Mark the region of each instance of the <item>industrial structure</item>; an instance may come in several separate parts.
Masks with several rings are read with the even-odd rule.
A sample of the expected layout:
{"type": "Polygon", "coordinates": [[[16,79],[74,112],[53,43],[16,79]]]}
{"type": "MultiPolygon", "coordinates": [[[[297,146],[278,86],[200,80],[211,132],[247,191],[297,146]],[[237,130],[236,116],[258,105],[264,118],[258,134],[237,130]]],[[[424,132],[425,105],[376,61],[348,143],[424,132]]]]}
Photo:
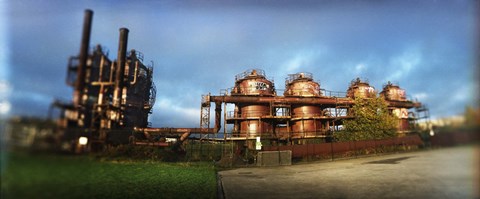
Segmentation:
{"type": "Polygon", "coordinates": [[[122,27],[120,31],[118,53],[118,57],[116,61],[111,61],[108,57],[108,55],[99,44],[89,53],[89,46],[90,36],[93,13],[91,10],[86,10],[85,15],[81,45],[79,55],[71,57],[68,62],[67,77],[66,83],[74,88],[73,99],[73,103],[64,103],[57,101],[53,104],[63,109],[61,117],[58,124],[60,130],[63,131],[65,136],[70,138],[83,137],[88,137],[93,146],[97,144],[102,145],[107,138],[109,129],[127,129],[135,127],[148,127],[148,116],[152,108],[155,101],[155,88],[152,77],[153,71],[153,66],[144,65],[143,60],[143,54],[132,49],[127,56],[128,29],[122,27]]]}
{"type": "Polygon", "coordinates": [[[194,129],[149,128],[148,117],[156,100],[156,91],[153,79],[153,65],[145,65],[143,61],[143,54],[133,49],[127,54],[128,35],[129,31],[127,28],[120,28],[118,52],[117,60],[113,61],[108,58],[108,54],[99,44],[90,52],[89,45],[93,14],[92,10],[85,10],[83,29],[79,55],[71,57],[68,63],[66,83],[74,89],[72,102],[55,101],[52,105],[61,109],[58,124],[58,130],[62,132],[63,139],[75,141],[80,137],[86,138],[92,148],[100,147],[107,143],[122,144],[134,141],[138,138],[145,140],[150,140],[154,139],[148,132],[156,132],[175,135],[189,133],[194,129]]]}
{"type": "MultiPolygon", "coordinates": [[[[215,103],[215,126],[219,126],[222,104],[234,104],[234,110],[225,115],[226,124],[233,124],[232,132],[226,134],[225,140],[255,140],[258,136],[263,140],[270,140],[271,144],[282,143],[288,144],[303,143],[309,139],[314,139],[326,141],[332,136],[332,132],[340,130],[344,120],[353,119],[349,110],[354,104],[354,98],[369,98],[377,96],[376,90],[369,83],[358,78],[352,81],[346,92],[333,92],[321,88],[319,83],[314,81],[312,73],[304,72],[288,75],[285,81],[285,89],[283,96],[277,95],[273,81],[266,78],[265,72],[260,69],[251,69],[235,76],[235,86],[218,96],[207,95],[203,97],[202,110],[208,110],[211,103],[215,103]]],[[[399,133],[408,133],[414,131],[414,123],[419,112],[427,111],[421,103],[407,99],[405,91],[398,86],[388,82],[380,94],[386,101],[390,112],[399,118],[397,128],[399,133]]],[[[202,124],[207,124],[210,119],[207,114],[207,117],[202,117],[202,124]]],[[[249,148],[253,147],[254,142],[248,143],[249,148]]]]}
{"type": "MultiPolygon", "coordinates": [[[[183,141],[190,139],[225,141],[233,141],[250,149],[254,148],[255,140],[260,139],[274,145],[302,144],[309,140],[314,139],[326,142],[331,138],[332,132],[340,130],[344,120],[352,119],[349,109],[353,106],[355,98],[366,98],[377,96],[377,92],[368,82],[357,79],[353,80],[346,92],[334,92],[323,89],[318,82],[314,81],[312,73],[304,72],[288,75],[285,81],[285,89],[282,95],[278,95],[273,80],[268,79],[264,71],[260,69],[252,69],[236,75],[234,87],[217,96],[208,94],[201,97],[200,128],[153,128],[147,120],[157,96],[153,79],[153,65],[144,65],[142,53],[131,49],[127,55],[128,31],[125,27],[120,29],[117,59],[113,61],[108,58],[108,53],[98,44],[93,50],[89,50],[90,33],[93,14],[92,10],[86,10],[81,45],[79,55],[69,59],[67,74],[67,84],[74,88],[72,103],[56,101],[52,104],[61,110],[58,126],[65,140],[71,141],[72,145],[78,145],[81,137],[93,150],[108,144],[124,144],[166,146],[180,147],[183,141]],[[211,103],[215,104],[213,128],[209,127],[211,103]],[[216,136],[220,129],[224,122],[223,137],[216,136]],[[234,111],[226,111],[227,104],[233,104],[234,111]],[[227,125],[233,125],[232,132],[227,132],[227,125]]],[[[421,103],[407,99],[404,89],[389,82],[383,88],[380,94],[387,101],[390,112],[399,118],[398,129],[400,133],[412,132],[412,125],[421,113],[428,116],[428,111],[421,103]]]]}

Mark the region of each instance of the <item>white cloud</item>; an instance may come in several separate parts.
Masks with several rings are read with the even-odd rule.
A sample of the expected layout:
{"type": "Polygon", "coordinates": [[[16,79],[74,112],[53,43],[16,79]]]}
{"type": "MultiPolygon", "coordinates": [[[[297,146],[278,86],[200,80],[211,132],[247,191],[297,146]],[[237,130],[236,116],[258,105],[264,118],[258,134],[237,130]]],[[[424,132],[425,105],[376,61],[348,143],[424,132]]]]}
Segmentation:
{"type": "MultiPolygon", "coordinates": [[[[189,125],[194,124],[197,126],[199,125],[200,113],[200,108],[191,108],[181,107],[176,104],[170,99],[163,98],[159,99],[157,97],[157,101],[158,107],[153,110],[161,114],[165,114],[169,117],[173,118],[177,118],[182,121],[178,121],[178,123],[184,123],[189,125]]],[[[167,124],[170,125],[172,124],[167,124]]]]}
{"type": "Polygon", "coordinates": [[[9,97],[11,93],[12,88],[11,90],[10,84],[6,81],[2,81],[0,78],[0,117],[4,116],[8,116],[8,115],[10,112],[11,108],[11,104],[9,101],[9,97]]]}
{"type": "Polygon", "coordinates": [[[357,76],[361,74],[368,68],[366,64],[362,63],[360,63],[356,65],[355,68],[355,73],[357,76]]]}
{"type": "Polygon", "coordinates": [[[3,99],[8,98],[9,94],[10,96],[11,90],[12,90],[10,85],[9,82],[0,80],[0,100],[3,99]]]}
{"type": "Polygon", "coordinates": [[[9,101],[5,100],[6,101],[0,101],[0,117],[8,115],[11,109],[11,105],[9,101]]]}
{"type": "Polygon", "coordinates": [[[422,60],[422,56],[418,47],[413,47],[409,48],[404,52],[398,56],[394,57],[390,60],[390,67],[394,69],[391,75],[387,77],[386,81],[397,81],[405,77],[410,74],[411,71],[415,68],[419,66],[422,60]]]}
{"type": "Polygon", "coordinates": [[[289,74],[300,72],[302,72],[297,70],[303,67],[308,67],[315,62],[315,60],[319,58],[325,51],[325,49],[321,49],[309,50],[303,50],[299,51],[287,60],[286,60],[282,66],[282,67],[288,75],[289,74]]]}
{"type": "MultiPolygon", "coordinates": [[[[428,81],[430,83],[417,91],[428,90],[428,95],[419,94],[419,98],[428,98],[435,107],[440,106],[438,98],[450,99],[451,95],[441,95],[447,90],[451,92],[451,87],[446,87],[445,82],[459,81],[463,83],[468,80],[458,75],[470,72],[468,60],[474,60],[475,54],[469,46],[475,38],[471,28],[476,14],[460,11],[471,3],[449,4],[436,4],[437,8],[452,7],[451,12],[444,12],[440,9],[430,9],[428,14],[420,7],[411,9],[409,4],[385,4],[385,9],[372,15],[370,6],[346,6],[351,12],[345,12],[344,3],[334,3],[326,7],[322,4],[317,4],[322,11],[309,6],[295,6],[294,10],[287,7],[253,6],[234,7],[224,4],[220,5],[176,4],[169,5],[121,3],[105,7],[104,3],[92,3],[95,12],[91,46],[100,43],[110,49],[110,59],[115,59],[115,50],[117,46],[118,27],[125,26],[131,30],[128,48],[135,48],[145,53],[146,59],[155,61],[155,81],[158,86],[158,103],[153,111],[153,122],[177,125],[192,121],[198,125],[200,108],[198,104],[199,96],[190,90],[196,89],[201,93],[211,92],[217,94],[219,89],[232,87],[234,83],[233,76],[253,66],[264,68],[268,77],[274,77],[278,94],[282,93],[283,80],[289,73],[312,72],[315,79],[322,79],[322,88],[344,92],[355,73],[370,79],[373,86],[378,86],[388,81],[404,83],[410,80],[414,86],[428,81]],[[452,22],[441,27],[440,21],[446,17],[452,22]],[[129,7],[128,13],[114,11],[129,7]],[[399,6],[413,12],[403,13],[399,6]],[[397,28],[392,29],[391,22],[395,22],[397,28]],[[456,66],[453,71],[445,66],[456,66]],[[438,66],[444,70],[430,69],[438,66]],[[161,98],[170,98],[162,102],[161,98]],[[455,74],[456,69],[462,73],[455,74]]],[[[16,94],[20,91],[56,93],[64,98],[71,99],[71,91],[66,85],[57,83],[65,78],[66,57],[77,53],[81,30],[83,8],[82,4],[61,3],[55,4],[55,8],[70,11],[50,14],[52,5],[37,4],[25,6],[17,1],[0,1],[0,12],[15,14],[7,19],[0,13],[0,78],[7,77],[15,87],[10,96],[13,112],[30,108],[34,111],[42,111],[47,107],[32,109],[51,102],[50,98],[27,94],[16,94]],[[10,58],[1,50],[21,59],[15,60],[15,67],[2,63],[3,58],[10,58]],[[29,79],[55,86],[29,85],[18,81],[29,79]],[[56,36],[43,35],[41,30],[56,29],[56,36]],[[45,73],[54,71],[57,78],[46,78],[45,73]],[[42,39],[31,38],[32,33],[37,33],[42,39]],[[11,25],[15,26],[9,31],[1,31],[11,25]],[[38,99],[46,99],[47,103],[38,103],[38,99]],[[46,49],[44,43],[52,44],[46,49]],[[35,23],[40,20],[49,23],[35,23]],[[41,56],[46,53],[54,56],[41,56]],[[56,45],[66,43],[74,45],[56,45]]],[[[456,95],[459,100],[468,96],[456,95]]],[[[472,89],[469,93],[476,93],[477,89],[472,89]]]]}
{"type": "Polygon", "coordinates": [[[429,97],[429,95],[427,93],[423,92],[419,93],[416,93],[412,95],[413,99],[415,99],[419,101],[424,101],[428,99],[429,97]]]}
{"type": "Polygon", "coordinates": [[[471,90],[473,86],[474,85],[467,84],[467,85],[459,87],[454,91],[453,90],[453,94],[451,98],[452,102],[457,103],[466,102],[470,99],[474,99],[473,98],[471,90]]]}

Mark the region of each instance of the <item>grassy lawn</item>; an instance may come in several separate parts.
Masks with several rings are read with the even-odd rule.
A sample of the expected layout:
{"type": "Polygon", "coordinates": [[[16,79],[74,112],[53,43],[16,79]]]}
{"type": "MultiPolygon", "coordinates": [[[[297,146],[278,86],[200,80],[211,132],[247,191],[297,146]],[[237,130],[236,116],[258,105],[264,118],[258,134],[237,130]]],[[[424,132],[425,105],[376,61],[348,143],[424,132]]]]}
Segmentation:
{"type": "Polygon", "coordinates": [[[216,198],[216,173],[213,165],[206,163],[174,163],[133,161],[127,162],[99,161],[90,157],[68,156],[34,155],[30,155],[19,153],[14,153],[9,155],[7,163],[2,162],[1,185],[1,198],[123,198],[216,198]]]}

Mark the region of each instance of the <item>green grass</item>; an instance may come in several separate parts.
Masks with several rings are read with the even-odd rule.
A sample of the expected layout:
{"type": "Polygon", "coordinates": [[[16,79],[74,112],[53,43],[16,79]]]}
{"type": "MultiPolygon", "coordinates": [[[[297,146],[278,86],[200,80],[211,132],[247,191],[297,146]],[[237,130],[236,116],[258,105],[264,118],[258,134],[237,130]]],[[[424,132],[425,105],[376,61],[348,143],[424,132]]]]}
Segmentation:
{"type": "Polygon", "coordinates": [[[170,163],[137,161],[121,162],[105,161],[101,162],[90,157],[38,155],[34,156],[18,153],[12,153],[2,169],[1,180],[1,198],[120,198],[216,198],[216,173],[213,165],[206,163],[170,163]]]}

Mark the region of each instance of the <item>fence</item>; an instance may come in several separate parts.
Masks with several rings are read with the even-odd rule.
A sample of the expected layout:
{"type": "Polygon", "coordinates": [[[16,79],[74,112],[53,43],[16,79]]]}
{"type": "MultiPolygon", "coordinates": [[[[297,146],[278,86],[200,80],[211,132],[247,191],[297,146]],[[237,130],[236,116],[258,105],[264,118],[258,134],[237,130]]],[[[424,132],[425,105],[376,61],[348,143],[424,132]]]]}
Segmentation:
{"type": "Polygon", "coordinates": [[[436,133],[433,137],[432,135],[429,139],[431,146],[435,147],[446,146],[453,146],[463,144],[467,144],[480,141],[480,131],[477,130],[479,129],[471,129],[473,130],[465,131],[457,131],[449,132],[451,131],[436,133]]]}
{"type": "MultiPolygon", "coordinates": [[[[411,135],[403,137],[384,139],[345,142],[323,143],[312,143],[301,145],[267,146],[263,146],[262,151],[291,151],[292,157],[294,159],[312,160],[323,159],[334,159],[379,153],[392,152],[414,149],[424,144],[419,135],[411,135]]],[[[186,159],[191,161],[200,160],[213,160],[217,161],[221,160],[230,159],[230,161],[235,161],[241,159],[250,163],[254,163],[248,159],[252,158],[256,158],[258,151],[251,150],[247,150],[240,145],[233,142],[221,143],[213,143],[194,141],[190,141],[185,145],[186,159]]],[[[230,162],[228,164],[235,164],[234,162],[230,162]]],[[[242,164],[241,161],[237,163],[242,164]]]]}
{"type": "Polygon", "coordinates": [[[264,147],[262,151],[281,151],[288,150],[292,151],[292,158],[323,159],[332,158],[330,159],[361,155],[384,152],[391,152],[413,148],[423,145],[423,142],[417,134],[403,137],[384,139],[345,142],[310,144],[300,145],[272,146],[264,147]]]}
{"type": "Polygon", "coordinates": [[[217,161],[226,156],[231,156],[234,152],[234,143],[230,142],[224,143],[217,143],[201,142],[196,140],[192,140],[185,144],[185,148],[186,156],[186,160],[193,161],[203,160],[201,161],[210,160],[215,160],[217,161]]]}

